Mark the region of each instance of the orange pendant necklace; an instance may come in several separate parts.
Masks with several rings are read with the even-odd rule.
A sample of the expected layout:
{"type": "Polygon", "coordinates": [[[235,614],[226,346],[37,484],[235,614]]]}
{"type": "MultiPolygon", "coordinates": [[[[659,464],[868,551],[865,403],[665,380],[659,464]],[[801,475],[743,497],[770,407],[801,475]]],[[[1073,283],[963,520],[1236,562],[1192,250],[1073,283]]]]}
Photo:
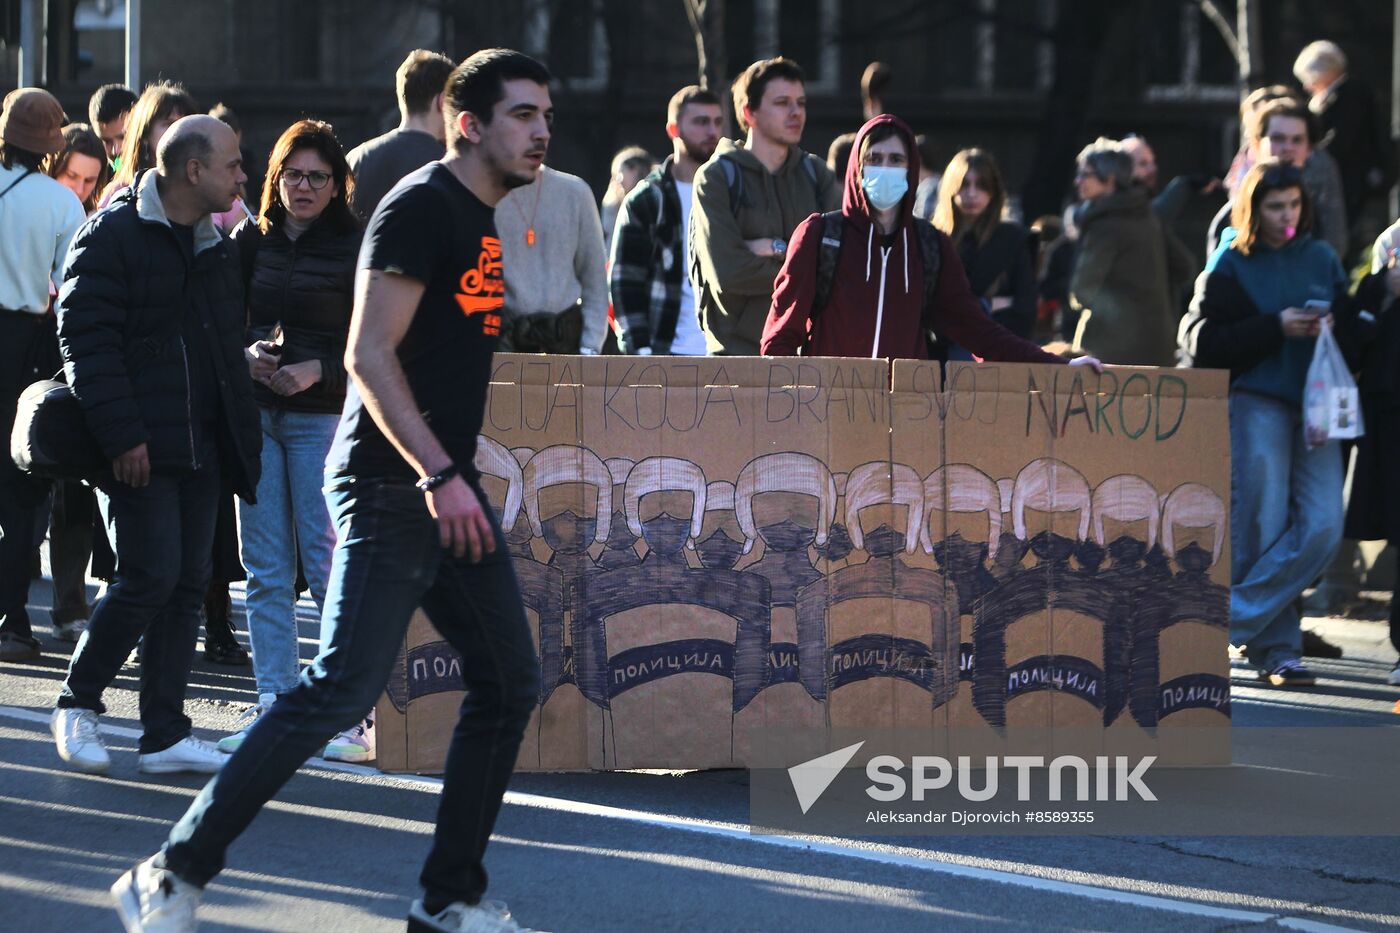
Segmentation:
{"type": "Polygon", "coordinates": [[[514,203],[520,215],[522,220],[526,221],[527,227],[525,237],[527,247],[533,248],[536,243],[535,222],[537,215],[545,176],[542,166],[540,173],[535,183],[536,195],[532,211],[528,219],[518,201],[514,203]]]}

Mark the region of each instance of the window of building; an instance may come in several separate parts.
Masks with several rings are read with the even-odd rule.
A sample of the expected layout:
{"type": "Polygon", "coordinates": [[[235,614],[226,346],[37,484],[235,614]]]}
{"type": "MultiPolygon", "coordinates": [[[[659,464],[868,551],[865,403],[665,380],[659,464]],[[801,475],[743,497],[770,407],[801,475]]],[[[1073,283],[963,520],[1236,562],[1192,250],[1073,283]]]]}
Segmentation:
{"type": "Polygon", "coordinates": [[[74,62],[67,76],[71,80],[79,80],[96,85],[123,81],[124,77],[125,55],[125,0],[79,0],[74,7],[74,62]]]}
{"type": "MultiPolygon", "coordinates": [[[[1149,4],[1146,13],[1149,19],[1143,32],[1149,39],[1142,50],[1146,77],[1146,97],[1150,100],[1199,101],[1232,101],[1238,98],[1238,66],[1225,40],[1215,25],[1208,20],[1194,0],[1149,4]]],[[[1236,0],[1216,0],[1216,4],[1227,21],[1233,23],[1236,15],[1236,0]]]]}
{"type": "MultiPolygon", "coordinates": [[[[832,93],[838,90],[840,56],[836,37],[840,27],[840,0],[753,0],[752,31],[754,38],[754,54],[748,61],[775,56],[780,54],[796,61],[802,68],[807,79],[806,86],[808,93],[832,93]]],[[[737,63],[731,58],[731,70],[739,70],[749,62],[737,63]]],[[[725,16],[734,15],[732,3],[725,16]]]]}
{"type": "Polygon", "coordinates": [[[525,0],[525,18],[524,45],[527,53],[546,61],[551,71],[570,91],[602,91],[607,85],[610,51],[604,23],[602,0],[582,0],[578,2],[551,2],[547,0],[525,0]]]}
{"type": "Polygon", "coordinates": [[[925,76],[930,85],[951,96],[1038,94],[1048,90],[1053,80],[1054,53],[1053,32],[1059,0],[976,0],[959,4],[931,4],[925,8],[914,39],[927,47],[925,76]]]}

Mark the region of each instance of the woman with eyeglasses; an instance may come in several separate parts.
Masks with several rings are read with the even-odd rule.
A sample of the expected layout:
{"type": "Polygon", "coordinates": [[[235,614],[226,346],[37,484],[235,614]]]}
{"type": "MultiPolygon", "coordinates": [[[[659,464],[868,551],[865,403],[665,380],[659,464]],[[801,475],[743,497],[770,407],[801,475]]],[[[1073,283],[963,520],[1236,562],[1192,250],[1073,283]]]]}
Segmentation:
{"type": "MultiPolygon", "coordinates": [[[[247,572],[247,615],[259,701],[246,714],[240,731],[218,742],[222,751],[236,751],[249,727],[282,695],[295,687],[299,673],[298,632],[295,613],[298,558],[318,610],[323,606],[335,535],[322,493],[324,465],[345,399],[346,374],[343,362],[352,312],[355,265],[363,230],[348,204],[354,182],[340,143],[327,123],[302,119],[283,132],[270,154],[258,218],[241,223],[231,237],[240,254],[247,289],[249,346],[245,349],[263,425],[262,471],[254,506],[239,500],[240,553],[247,572]]],[[[327,750],[340,760],[367,760],[367,743],[361,734],[338,737],[327,750]]]]}
{"type": "Polygon", "coordinates": [[[1079,152],[1075,185],[1082,204],[1075,221],[1080,233],[1070,288],[1071,305],[1081,310],[1074,340],[1075,351],[1092,353],[1104,362],[1121,365],[1175,366],[1176,323],[1179,316],[1172,304],[1170,245],[1160,220],[1153,214],[1147,192],[1132,181],[1132,157],[1118,141],[1100,138],[1079,152]]]}
{"type": "Polygon", "coordinates": [[[1310,446],[1303,430],[1303,393],[1318,334],[1330,323],[1344,353],[1355,350],[1356,305],[1347,298],[1347,277],[1333,247],[1313,235],[1313,205],[1300,170],[1276,159],[1256,163],[1245,175],[1234,202],[1232,220],[1198,282],[1191,310],[1181,327],[1183,357],[1191,366],[1229,369],[1231,382],[1228,400],[1232,471],[1230,638],[1266,683],[1286,687],[1312,685],[1315,677],[1301,662],[1302,637],[1296,597],[1326,568],[1341,541],[1343,528],[1343,461],[1336,441],[1310,446]]]}

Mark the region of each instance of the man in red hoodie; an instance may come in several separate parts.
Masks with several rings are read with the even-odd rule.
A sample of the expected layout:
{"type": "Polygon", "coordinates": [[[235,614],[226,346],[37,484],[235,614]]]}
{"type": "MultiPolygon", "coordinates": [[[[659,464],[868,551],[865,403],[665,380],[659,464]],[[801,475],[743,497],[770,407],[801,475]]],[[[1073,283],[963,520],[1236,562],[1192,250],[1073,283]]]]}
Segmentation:
{"type": "MultiPolygon", "coordinates": [[[[995,361],[1061,363],[1065,361],[1012,334],[985,313],[969,285],[955,247],[947,236],[914,226],[928,223],[913,216],[914,193],[907,180],[919,176],[919,155],[912,130],[897,117],[883,113],[866,122],[857,135],[846,173],[840,230],[840,249],[825,306],[815,310],[823,239],[830,239],[823,214],[812,214],[797,227],[775,285],[772,303],[761,341],[761,353],[774,356],[803,354],[813,356],[928,359],[926,331],[931,330],[963,346],[982,359],[995,361]],[[937,282],[925,308],[925,264],[920,237],[937,244],[937,282]]],[[[1071,362],[1100,368],[1097,359],[1081,357],[1071,362]]]]}

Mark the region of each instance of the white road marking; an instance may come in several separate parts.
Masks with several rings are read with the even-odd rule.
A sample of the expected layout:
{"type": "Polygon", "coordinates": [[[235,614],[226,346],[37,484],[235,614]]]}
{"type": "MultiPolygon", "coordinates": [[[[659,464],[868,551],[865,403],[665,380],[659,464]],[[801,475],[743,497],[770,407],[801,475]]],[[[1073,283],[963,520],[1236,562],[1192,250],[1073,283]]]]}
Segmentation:
{"type": "MultiPolygon", "coordinates": [[[[813,839],[751,834],[746,825],[696,820],[664,814],[513,791],[506,792],[505,804],[596,818],[610,819],[833,857],[845,858],[977,881],[1000,883],[1047,893],[1192,916],[1247,923],[1273,923],[1306,933],[1357,933],[1351,928],[1257,911],[1232,908],[1137,893],[934,860],[895,852],[861,848],[813,839]]],[[[311,759],[306,766],[418,787],[441,788],[442,780],[426,776],[386,774],[372,767],[311,759]]],[[[47,725],[51,714],[42,711],[0,706],[0,716],[47,725]]],[[[126,727],[102,724],[99,730],[121,738],[139,738],[140,731],[126,727]]]]}

